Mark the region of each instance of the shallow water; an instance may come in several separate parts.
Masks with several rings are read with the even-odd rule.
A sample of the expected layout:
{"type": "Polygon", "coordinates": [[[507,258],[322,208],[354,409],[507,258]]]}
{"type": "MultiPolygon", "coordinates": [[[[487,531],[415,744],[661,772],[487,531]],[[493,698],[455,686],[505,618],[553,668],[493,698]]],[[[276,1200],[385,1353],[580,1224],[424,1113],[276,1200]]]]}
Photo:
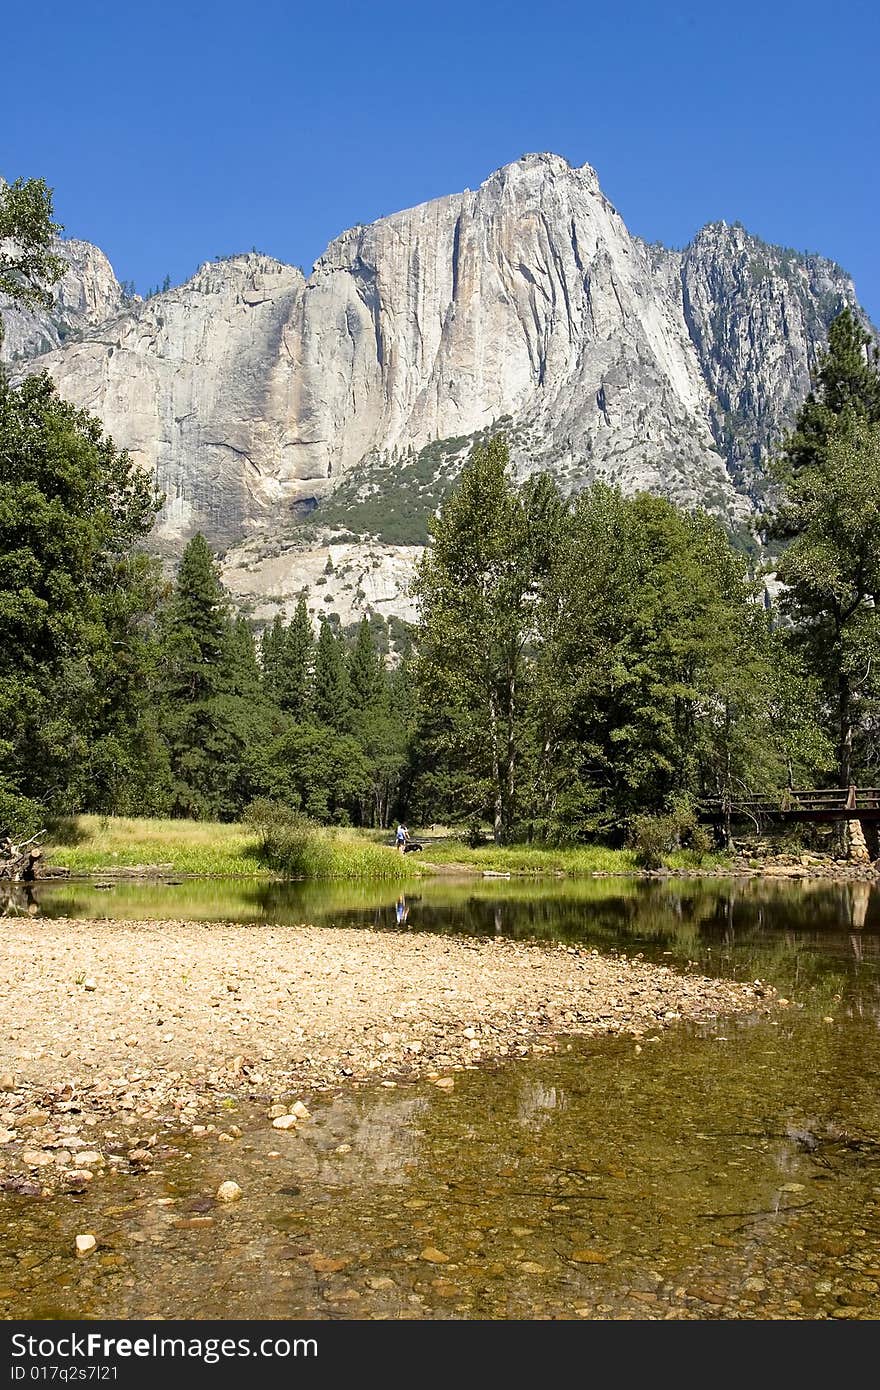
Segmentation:
{"type": "Polygon", "coordinates": [[[409,929],[568,939],[735,978],[764,978],[793,1002],[779,1014],[697,1028],[678,1026],[638,1052],[627,1039],[578,1040],[552,1056],[460,1073],[449,1095],[428,1084],[354,1089],[309,1098],[314,1120],[297,1133],[274,1132],[261,1108],[238,1105],[215,1117],[218,1128],[237,1122],[245,1134],[234,1143],[161,1134],[152,1173],[107,1176],[81,1197],[1,1197],[0,1314],[6,1317],[236,1317],[531,1318],[535,1317],[876,1318],[880,1307],[880,901],[868,885],[610,881],[543,884],[429,881],[404,898],[384,887],[247,884],[121,885],[108,891],[75,885],[43,889],[35,905],[48,914],[396,925],[399,907],[409,929]],[[241,1202],[218,1208],[211,1195],[230,1176],[245,1190],[241,1202]],[[71,1254],[76,1233],[94,1231],[100,1249],[83,1262],[71,1254]]]}

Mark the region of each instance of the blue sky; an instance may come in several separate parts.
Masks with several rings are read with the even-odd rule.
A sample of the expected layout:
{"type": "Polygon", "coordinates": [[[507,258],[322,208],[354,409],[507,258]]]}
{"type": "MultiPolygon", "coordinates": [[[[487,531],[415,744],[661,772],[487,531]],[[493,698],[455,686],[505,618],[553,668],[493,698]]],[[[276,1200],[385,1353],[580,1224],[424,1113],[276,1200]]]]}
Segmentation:
{"type": "Polygon", "coordinates": [[[348,227],[438,195],[478,185],[493,169],[529,151],[551,150],[597,169],[603,188],[635,234],[681,246],[708,220],[739,220],[764,239],[831,256],[853,275],[862,303],[880,325],[877,71],[880,58],[880,6],[858,0],[740,3],[581,3],[462,0],[316,4],[259,0],[244,4],[157,0],[141,5],[80,0],[76,3],[4,6],[0,170],[5,177],[40,175],[55,189],[56,210],[68,233],[95,241],[109,254],[118,276],[146,289],[169,275],[176,284],[210,257],[256,248],[309,269],[330,239],[348,227]]]}

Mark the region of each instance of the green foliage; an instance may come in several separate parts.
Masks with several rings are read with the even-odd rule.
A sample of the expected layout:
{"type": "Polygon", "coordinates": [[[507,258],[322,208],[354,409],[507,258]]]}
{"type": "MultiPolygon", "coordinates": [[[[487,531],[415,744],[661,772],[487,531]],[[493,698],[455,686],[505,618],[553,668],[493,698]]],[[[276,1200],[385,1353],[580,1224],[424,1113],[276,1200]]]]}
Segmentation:
{"type": "MultiPolygon", "coordinates": [[[[850,309],[846,307],[830,325],[828,347],[819,364],[815,386],[800,409],[794,431],[786,440],[774,467],[776,479],[786,485],[806,469],[822,469],[825,463],[825,452],[833,435],[844,418],[850,421],[857,418],[876,423],[880,422],[880,361],[877,348],[850,309]]],[[[798,533],[799,522],[788,506],[783,506],[773,523],[776,535],[791,536],[798,533]]]]}
{"type": "Polygon", "coordinates": [[[676,852],[683,849],[690,851],[698,861],[711,850],[711,839],[706,829],[698,821],[693,811],[685,805],[663,815],[638,815],[632,819],[629,836],[629,843],[634,855],[636,864],[641,868],[655,870],[662,868],[676,852]]]}
{"type": "Polygon", "coordinates": [[[246,808],[243,817],[244,824],[255,830],[259,839],[259,849],[262,859],[272,870],[295,876],[302,865],[316,824],[302,811],[267,797],[259,797],[246,808]]]}
{"type": "Polygon", "coordinates": [[[338,878],[404,879],[418,876],[419,868],[405,863],[392,847],[371,842],[361,837],[321,827],[302,812],[276,800],[261,797],[246,810],[244,820],[258,833],[261,859],[272,869],[288,878],[338,878]]]}
{"type": "Polygon", "coordinates": [[[602,836],[620,844],[635,816],[667,816],[685,796],[739,799],[749,791],[781,788],[792,769],[823,750],[810,719],[815,699],[797,662],[784,663],[745,557],[706,513],[685,513],[663,499],[596,486],[565,502],[549,479],[538,477],[517,490],[507,477],[504,448],[495,442],[475,452],[436,521],[434,546],[425,555],[417,585],[423,617],[417,637],[413,802],[424,815],[493,821],[496,838],[562,843],[602,836]]]}
{"type": "Polygon", "coordinates": [[[144,792],[143,758],[153,739],[151,715],[144,707],[144,687],[152,661],[145,624],[160,598],[157,566],[136,550],[151,528],[157,505],[149,482],[103,434],[97,421],[62,401],[47,377],[30,377],[15,389],[0,375],[0,453],[4,461],[0,493],[0,761],[7,790],[56,810],[80,807],[106,800],[117,805],[144,792]]]}
{"type": "Polygon", "coordinates": [[[344,639],[336,633],[330,623],[322,618],[319,623],[319,633],[316,647],[311,697],[311,707],[318,722],[339,733],[349,729],[351,708],[348,671],[344,639]]]}
{"type": "Polygon", "coordinates": [[[489,804],[497,841],[509,838],[517,818],[518,771],[525,734],[525,649],[535,630],[531,585],[548,534],[540,521],[533,527],[529,505],[536,496],[535,518],[546,499],[543,491],[519,494],[507,475],[508,452],[501,436],[474,447],[455,488],[432,525],[433,544],[425,553],[413,589],[422,606],[418,667],[421,719],[420,740],[431,761],[452,772],[443,799],[458,800],[460,815],[481,814],[489,804]]]}
{"type": "Polygon", "coordinates": [[[816,391],[809,394],[782,455],[779,471],[786,490],[773,530],[789,542],[777,569],[784,587],[783,608],[793,625],[793,646],[818,683],[824,711],[824,732],[836,747],[837,783],[848,786],[855,776],[872,775],[880,760],[875,738],[880,701],[880,606],[880,502],[880,358],[848,309],[831,326],[828,351],[819,370],[816,391]]]}
{"type": "Polygon", "coordinates": [[[162,728],[169,755],[171,780],[169,808],[179,815],[232,820],[257,789],[255,762],[258,748],[268,735],[270,717],[261,697],[261,684],[252,635],[244,619],[232,620],[214,556],[203,536],[197,533],[185,548],[174,592],[162,616],[160,631],[161,665],[159,691],[162,713],[162,728]]]}
{"type": "Polygon", "coordinates": [[[18,179],[12,184],[0,186],[0,294],[8,297],[12,303],[26,308],[49,307],[52,301],[50,287],[60,279],[64,271],[64,262],[51,248],[63,228],[53,221],[52,194],[42,179],[18,179]]]}

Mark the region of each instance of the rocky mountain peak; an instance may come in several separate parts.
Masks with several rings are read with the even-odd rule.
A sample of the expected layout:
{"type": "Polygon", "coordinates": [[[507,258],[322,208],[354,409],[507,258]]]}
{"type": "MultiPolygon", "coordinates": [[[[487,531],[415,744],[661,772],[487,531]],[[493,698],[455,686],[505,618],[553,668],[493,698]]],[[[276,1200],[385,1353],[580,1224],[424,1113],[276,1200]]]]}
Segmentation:
{"type": "MultiPolygon", "coordinates": [[[[681,252],[635,238],[602,192],[594,169],[546,152],[525,155],[490,174],[477,188],[429,201],[342,233],[316,262],[310,275],[257,253],[204,263],[187,283],[140,303],[125,302],[100,252],[67,242],[71,278],[64,304],[80,303],[80,339],[64,342],[59,318],[46,353],[45,327],[18,325],[18,349],[54,376],[63,394],[89,408],[155,478],[166,499],[156,539],[173,552],[196,527],[222,546],[238,543],[236,569],[275,589],[304,517],[383,537],[393,516],[396,550],[423,537],[426,518],[476,437],[503,426],[519,474],[546,467],[570,491],[600,477],[625,488],[659,491],[686,505],[702,504],[734,526],[747,526],[761,495],[767,453],[792,421],[835,312],[857,300],[851,280],[830,260],[766,244],[736,223],[706,225],[681,252]],[[271,551],[272,571],[259,580],[260,566],[271,551]]],[[[377,589],[358,580],[357,593],[377,589]]]]}

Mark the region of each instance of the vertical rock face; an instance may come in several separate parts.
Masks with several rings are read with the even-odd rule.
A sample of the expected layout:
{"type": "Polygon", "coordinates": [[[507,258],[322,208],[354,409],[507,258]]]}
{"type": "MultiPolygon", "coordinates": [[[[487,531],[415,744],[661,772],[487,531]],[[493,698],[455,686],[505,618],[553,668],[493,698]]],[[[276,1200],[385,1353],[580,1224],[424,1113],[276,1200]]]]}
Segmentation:
{"type": "Polygon", "coordinates": [[[735,486],[754,495],[761,491],[763,461],[784,427],[790,424],[810,388],[810,375],[827,335],[827,326],[846,304],[858,309],[853,283],[833,262],[767,244],[747,234],[742,226],[708,225],[697,236],[682,256],[681,275],[685,317],[710,394],[710,420],[717,448],[725,458],[735,486]]]}
{"type": "Polygon", "coordinates": [[[0,360],[7,362],[36,357],[86,333],[122,311],[127,303],[109,261],[101,250],[86,242],[72,239],[58,243],[57,249],[66,263],[67,269],[53,291],[53,306],[45,311],[27,312],[10,307],[0,296],[0,312],[3,320],[4,334],[0,349],[0,360]]]}
{"type": "Polygon", "coordinates": [[[96,414],[120,446],[153,475],[166,500],[158,529],[159,541],[170,546],[200,528],[217,541],[240,535],[255,517],[268,515],[282,494],[282,484],[295,483],[296,473],[288,461],[288,449],[299,440],[295,393],[297,377],[288,358],[287,326],[296,315],[304,281],[301,271],[253,253],[206,265],[183,287],[159,294],[106,322],[91,336],[35,360],[34,367],[48,367],[62,395],[96,414]]]}
{"type": "Polygon", "coordinates": [[[663,486],[684,496],[704,493],[707,476],[736,503],[710,429],[708,392],[682,313],[680,280],[654,265],[647,247],[631,237],[588,166],[577,170],[555,155],[531,156],[496,172],[477,191],[435,201],[344,234],[317,263],[307,286],[298,346],[318,451],[336,476],[373,451],[421,446],[433,439],[472,435],[504,415],[516,422],[522,466],[548,462],[570,487],[606,472],[633,486],[663,486]],[[686,482],[675,476],[683,459],[692,476],[686,482]]]}
{"type": "MultiPolygon", "coordinates": [[[[83,337],[37,357],[69,399],[92,410],[154,477],[167,498],[158,537],[173,548],[198,527],[222,545],[294,520],[347,479],[359,477],[367,489],[381,487],[383,461],[417,452],[433,440],[466,439],[503,419],[517,469],[550,468],[567,490],[599,477],[702,504],[733,520],[748,518],[761,485],[761,461],[806,394],[811,368],[833,314],[856,297],[850,280],[831,262],[764,245],[738,227],[707,226],[683,253],[648,246],[631,236],[588,165],[575,169],[557,155],[529,155],[493,174],[477,189],[430,202],[343,233],[316,263],[311,276],[257,254],[207,264],[184,286],[135,304],[113,303],[103,319],[88,320],[83,337]]],[[[102,314],[96,290],[87,313],[102,314]]],[[[19,325],[19,351],[31,340],[19,325]]]]}

